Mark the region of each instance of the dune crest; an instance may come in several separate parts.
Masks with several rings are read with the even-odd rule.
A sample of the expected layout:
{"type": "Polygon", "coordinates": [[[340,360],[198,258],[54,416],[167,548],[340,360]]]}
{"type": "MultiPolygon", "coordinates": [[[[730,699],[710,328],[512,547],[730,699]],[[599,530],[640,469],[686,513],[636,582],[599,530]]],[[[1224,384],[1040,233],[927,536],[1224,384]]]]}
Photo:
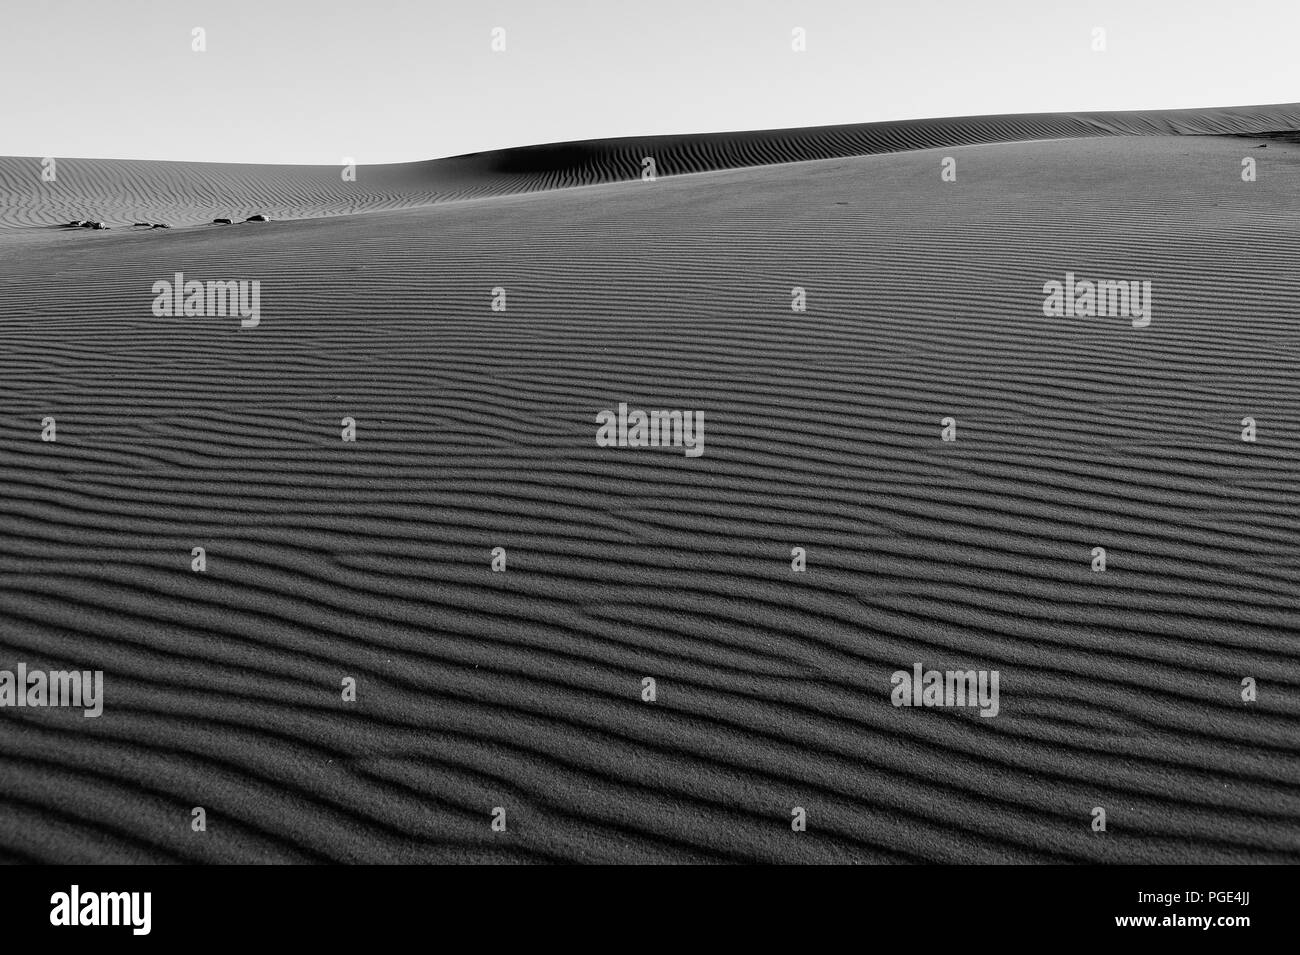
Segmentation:
{"type": "Polygon", "coordinates": [[[641,179],[644,158],[653,158],[658,177],[923,149],[1009,142],[1110,136],[1259,135],[1300,130],[1300,104],[1222,108],[1111,112],[1076,112],[941,118],[774,130],[654,136],[524,146],[428,161],[359,167],[355,181],[341,174],[346,167],[59,158],[56,182],[42,182],[39,157],[0,157],[0,230],[46,226],[91,216],[110,225],[128,225],[141,218],[196,226],[230,214],[237,221],[262,212],[274,219],[301,219],[417,207],[435,203],[641,179]]]}

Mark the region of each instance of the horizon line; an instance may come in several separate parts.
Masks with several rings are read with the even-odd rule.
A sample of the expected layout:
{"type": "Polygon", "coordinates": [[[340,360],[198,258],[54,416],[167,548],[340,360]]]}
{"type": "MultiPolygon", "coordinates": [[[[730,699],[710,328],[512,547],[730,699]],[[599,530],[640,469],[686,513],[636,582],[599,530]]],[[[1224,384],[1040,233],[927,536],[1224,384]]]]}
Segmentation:
{"type": "MultiPolygon", "coordinates": [[[[353,161],[357,167],[396,166],[433,163],[500,153],[595,143],[616,143],[660,139],[680,139],[743,134],[776,133],[853,128],[894,124],[953,121],[1035,116],[1089,116],[1144,113],[1165,114],[1300,107],[1300,101],[1188,107],[1144,107],[1121,109],[1069,109],[911,117],[803,126],[721,129],[705,131],[653,133],[560,140],[511,145],[449,155],[377,162],[353,161]]],[[[131,156],[48,156],[7,153],[4,158],[41,160],[49,158],[103,162],[151,162],[201,165],[306,167],[335,168],[347,164],[340,162],[325,163],[269,161],[233,161],[131,156]]]]}

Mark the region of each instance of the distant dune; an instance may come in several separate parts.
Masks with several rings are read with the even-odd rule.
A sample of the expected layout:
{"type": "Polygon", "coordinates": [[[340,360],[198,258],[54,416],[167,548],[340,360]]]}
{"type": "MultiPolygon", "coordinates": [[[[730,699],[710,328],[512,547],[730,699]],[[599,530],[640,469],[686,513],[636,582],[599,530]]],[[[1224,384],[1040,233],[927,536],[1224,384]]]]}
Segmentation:
{"type": "Polygon", "coordinates": [[[801,129],[629,138],[520,147],[431,161],[359,167],[357,182],[343,181],[342,166],[297,166],[77,159],[57,159],[57,180],[43,182],[39,157],[0,157],[0,229],[63,223],[75,218],[93,218],[121,227],[143,218],[179,224],[210,223],[213,218],[268,213],[277,219],[307,218],[400,209],[440,202],[641,179],[644,158],[654,158],[657,176],[666,176],[963,145],[1108,136],[1256,134],[1300,129],[1300,104],[1187,110],[1006,115],[887,122],[801,129]]]}
{"type": "Polygon", "coordinates": [[[338,169],[63,159],[57,184],[40,184],[32,159],[0,160],[0,490],[0,663],[104,669],[105,714],[0,709],[0,858],[30,861],[273,861],[1300,862],[1300,317],[1300,144],[1238,136],[1300,130],[1300,105],[1219,110],[978,118],[533,147],[338,175],[338,169]],[[596,414],[620,404],[706,413],[706,453],[597,447],[596,414]],[[1000,714],[891,706],[891,673],[923,666],[1000,671],[1000,714]],[[1043,316],[1043,284],[1070,274],[1152,282],[1153,322],[1043,316]],[[261,320],[155,317],[151,285],[174,274],[262,282],[261,320]],[[110,233],[45,228],[87,214],[112,221],[110,233]],[[211,227],[210,218],[256,212],[282,221],[211,227]],[[659,181],[638,181],[641,156],[656,156],[659,181]],[[140,217],[194,228],[132,232],[140,217]],[[791,572],[793,547],[807,548],[807,572],[791,572]],[[807,809],[807,832],[791,831],[792,807],[807,809]],[[1242,703],[1242,678],[1258,681],[1258,701],[1242,703]],[[43,418],[57,418],[57,442],[40,440],[43,418]],[[507,549],[507,572],[489,569],[494,547],[507,549]],[[945,417],[957,420],[958,441],[939,440],[945,417]],[[1241,441],[1244,417],[1258,421],[1258,441],[1241,441]],[[490,829],[494,806],[507,809],[506,832],[490,829]],[[792,312],[792,288],[806,289],[807,312],[792,312]],[[343,679],[358,681],[357,702],[340,700],[343,679]],[[206,572],[191,572],[194,546],[206,548],[206,572]],[[356,420],[356,443],[339,439],[342,419],[356,420]],[[189,828],[201,805],[209,831],[189,828]]]}

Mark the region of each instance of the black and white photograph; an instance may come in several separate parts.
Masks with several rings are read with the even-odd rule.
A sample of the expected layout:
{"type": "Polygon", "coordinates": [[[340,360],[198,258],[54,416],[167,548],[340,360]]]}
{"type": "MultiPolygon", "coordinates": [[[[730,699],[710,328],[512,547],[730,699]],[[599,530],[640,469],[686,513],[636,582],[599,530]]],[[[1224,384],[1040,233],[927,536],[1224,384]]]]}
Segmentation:
{"type": "Polygon", "coordinates": [[[416,879],[409,866],[865,865],[878,916],[912,910],[913,869],[1008,889],[986,907],[1005,932],[1026,931],[1041,891],[1059,931],[1249,945],[1284,902],[1250,895],[1251,880],[1300,860],[1300,194],[1300,16],[1294,0],[370,0],[8,0],[0,14],[0,856],[14,881],[46,886],[2,917],[55,939],[201,941],[178,886],[253,896],[416,879]]]}

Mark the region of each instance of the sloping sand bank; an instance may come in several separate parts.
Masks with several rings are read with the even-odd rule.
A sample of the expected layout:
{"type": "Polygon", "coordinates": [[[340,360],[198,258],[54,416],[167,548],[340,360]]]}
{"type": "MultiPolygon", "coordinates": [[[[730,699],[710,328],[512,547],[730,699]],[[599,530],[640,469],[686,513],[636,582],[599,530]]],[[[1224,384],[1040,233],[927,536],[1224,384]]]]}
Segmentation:
{"type": "MultiPolygon", "coordinates": [[[[1291,107],[1130,116],[1122,137],[1096,116],[891,124],[891,131],[674,138],[659,171],[706,174],[621,183],[641,144],[583,146],[600,161],[510,171],[489,156],[360,173],[361,198],[301,170],[146,163],[60,163],[60,188],[86,173],[108,210],[198,220],[217,210],[331,218],[139,233],[12,228],[0,242],[0,664],[105,670],[104,716],[49,709],[0,709],[0,858],[37,861],[1300,861],[1300,379],[1300,146],[1178,134],[1287,122],[1291,107]],[[596,413],[619,406],[704,411],[706,453],[596,446],[596,413]],[[892,706],[890,674],[914,667],[1000,671],[1000,712],[892,706]],[[1043,316],[1043,284],[1066,275],[1153,282],[1152,320],[1043,316]],[[155,317],[152,284],[173,277],[261,281],[261,319],[155,317]],[[1088,138],[959,146],[963,141],[1080,135],[1088,138]],[[1242,678],[1258,680],[1258,701],[1242,703],[1242,678]],[[1244,156],[1258,159],[1258,181],[1241,181],[1244,156]],[[794,546],[807,548],[807,572],[791,572],[794,546]],[[1247,415],[1259,422],[1256,443],[1239,439],[1247,415]],[[957,420],[958,441],[939,440],[944,417],[957,420]],[[807,810],[807,832],[791,831],[792,808],[807,810]],[[489,569],[494,547],[508,552],[506,573],[489,569]],[[192,808],[206,809],[207,832],[191,831],[192,808]],[[956,158],[957,181],[941,181],[943,157],[956,158]],[[57,419],[57,442],[40,440],[44,418],[57,419]],[[806,290],[807,312],[791,311],[793,287],[806,290]],[[356,420],[357,441],[340,441],[342,419],[356,420]]],[[[12,159],[0,164],[10,227],[71,217],[69,200],[27,191],[12,159]]]]}

